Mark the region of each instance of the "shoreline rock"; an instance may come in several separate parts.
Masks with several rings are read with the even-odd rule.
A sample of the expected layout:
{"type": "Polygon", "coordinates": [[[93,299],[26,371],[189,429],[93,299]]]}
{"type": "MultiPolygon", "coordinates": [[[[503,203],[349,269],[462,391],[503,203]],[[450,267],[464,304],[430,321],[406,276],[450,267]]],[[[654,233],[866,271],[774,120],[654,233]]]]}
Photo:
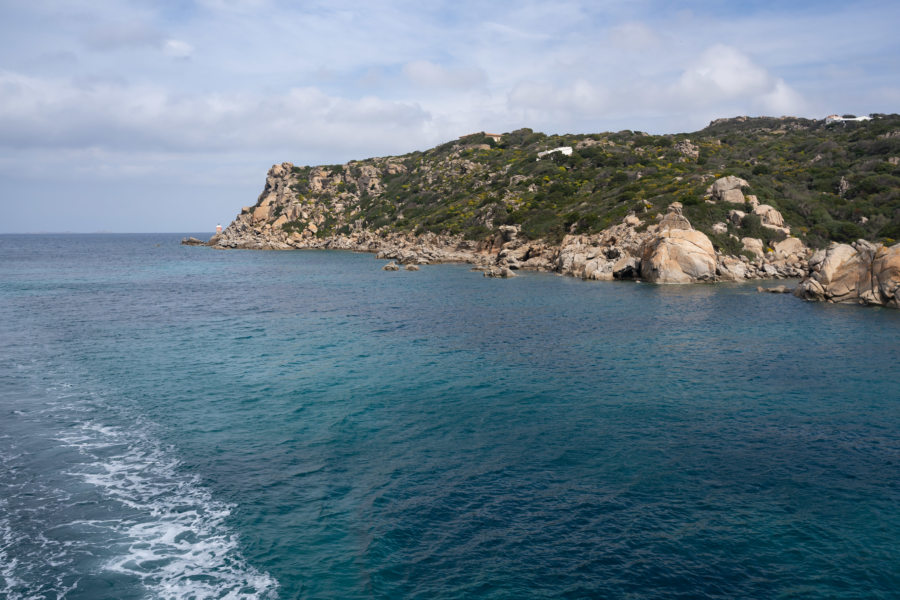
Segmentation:
{"type": "MultiPolygon", "coordinates": [[[[264,189],[255,207],[246,207],[223,232],[212,237],[205,245],[220,249],[331,249],[371,253],[380,259],[391,261],[384,270],[397,270],[425,264],[469,263],[486,277],[511,278],[520,270],[552,272],[589,280],[640,280],[660,284],[678,284],[797,278],[809,281],[795,292],[803,298],[836,301],[856,301],[897,306],[896,276],[888,274],[898,269],[896,254],[869,252],[868,264],[878,260],[886,279],[876,285],[855,283],[842,292],[832,281],[832,263],[848,252],[835,250],[826,264],[822,254],[817,262],[810,259],[811,252],[799,239],[788,237],[767,248],[759,238],[742,238],[743,254],[735,256],[718,252],[705,234],[695,229],[682,212],[682,205],[674,201],[656,223],[646,224],[652,216],[628,213],[621,221],[595,234],[566,234],[559,243],[522,237],[519,225],[501,225],[493,228],[494,235],[480,240],[468,240],[459,235],[420,234],[365,228],[365,222],[344,211],[340,193],[327,203],[309,202],[293,189],[297,181],[293,164],[284,162],[269,169],[264,189]],[[863,295],[853,296],[850,287],[863,295]]],[[[383,186],[379,174],[403,166],[388,162],[377,168],[371,166],[354,181],[346,172],[322,167],[315,169],[309,179],[310,190],[338,190],[352,181],[376,194],[383,186]]],[[[731,176],[718,179],[708,190],[710,200],[733,203],[747,182],[731,176]]],[[[765,227],[790,234],[780,213],[771,206],[750,201],[749,196],[744,205],[750,205],[765,227]]],[[[738,225],[747,214],[742,211],[731,209],[729,219],[738,225]]]]}
{"type": "Polygon", "coordinates": [[[833,243],[826,249],[817,251],[809,261],[810,273],[798,286],[795,295],[805,300],[838,303],[852,303],[900,308],[900,243],[887,247],[881,244],[873,244],[864,240],[859,240],[852,245],[833,243]]]}

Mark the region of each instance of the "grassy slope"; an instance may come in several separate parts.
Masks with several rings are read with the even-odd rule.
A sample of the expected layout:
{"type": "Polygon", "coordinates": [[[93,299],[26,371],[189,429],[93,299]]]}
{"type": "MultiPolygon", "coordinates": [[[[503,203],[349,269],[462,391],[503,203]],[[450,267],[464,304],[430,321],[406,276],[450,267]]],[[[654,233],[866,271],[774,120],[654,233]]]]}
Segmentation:
{"type": "MultiPolygon", "coordinates": [[[[697,133],[655,136],[629,131],[601,134],[548,136],[525,129],[505,134],[499,144],[479,133],[429,150],[387,159],[372,159],[329,168],[357,178],[363,165],[403,164],[407,171],[383,176],[384,192],[372,195],[351,184],[340,184],[359,199],[345,216],[327,224],[322,234],[362,217],[370,228],[461,234],[474,239],[486,237],[501,224],[521,224],[523,233],[530,238],[560,239],[564,234],[598,232],[632,211],[643,217],[655,215],[675,200],[684,203],[686,215],[698,229],[710,234],[712,223],[725,221],[728,211],[741,206],[705,203],[704,191],[716,177],[735,174],[751,184],[743,191],[780,210],[794,233],[813,246],[822,246],[830,240],[851,241],[861,237],[891,243],[900,238],[900,167],[888,159],[900,156],[900,115],[880,115],[870,122],[826,125],[822,122],[795,118],[720,119],[697,133]],[[674,145],[687,138],[700,149],[699,159],[686,158],[674,145]],[[557,153],[537,161],[537,152],[560,146],[576,147],[571,157],[557,153]],[[842,195],[838,194],[842,176],[851,187],[842,195]]],[[[729,234],[775,239],[775,235],[751,217],[740,228],[729,224],[729,234]]],[[[740,244],[728,235],[710,236],[720,249],[737,253],[740,244]]],[[[304,180],[311,167],[299,167],[294,170],[304,180]]]]}

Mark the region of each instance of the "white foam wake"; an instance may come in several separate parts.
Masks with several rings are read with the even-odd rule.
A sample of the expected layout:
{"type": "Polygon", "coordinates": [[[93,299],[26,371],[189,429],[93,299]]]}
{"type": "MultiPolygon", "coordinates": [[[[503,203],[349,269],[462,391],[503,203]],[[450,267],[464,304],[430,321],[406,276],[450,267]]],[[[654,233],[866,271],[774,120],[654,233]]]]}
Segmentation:
{"type": "Polygon", "coordinates": [[[14,541],[14,535],[8,519],[4,516],[7,511],[6,502],[0,498],[0,598],[12,598],[14,589],[22,583],[16,578],[17,559],[9,557],[9,551],[14,541]]]}
{"type": "Polygon", "coordinates": [[[117,542],[117,555],[107,561],[105,567],[110,571],[138,578],[154,598],[177,599],[270,598],[276,595],[277,581],[249,565],[241,555],[236,534],[225,523],[232,507],[215,499],[196,479],[179,472],[179,462],[137,425],[136,432],[87,422],[62,440],[78,449],[89,458],[75,474],[123,506],[122,517],[108,523],[117,542]]]}

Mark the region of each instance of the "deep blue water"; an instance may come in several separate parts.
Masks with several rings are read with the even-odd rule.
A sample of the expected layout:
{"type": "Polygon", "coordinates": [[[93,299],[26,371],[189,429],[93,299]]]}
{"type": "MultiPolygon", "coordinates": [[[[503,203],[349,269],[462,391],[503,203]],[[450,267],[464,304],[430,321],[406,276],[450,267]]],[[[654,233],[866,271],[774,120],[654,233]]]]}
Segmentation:
{"type": "Polygon", "coordinates": [[[0,598],[823,598],[897,598],[900,573],[900,311],[804,303],[788,295],[756,294],[754,285],[659,286],[596,282],[532,273],[510,280],[489,280],[461,265],[425,266],[418,272],[384,273],[371,255],[334,252],[219,251],[179,246],[180,234],[147,235],[0,236],[0,598]]]}

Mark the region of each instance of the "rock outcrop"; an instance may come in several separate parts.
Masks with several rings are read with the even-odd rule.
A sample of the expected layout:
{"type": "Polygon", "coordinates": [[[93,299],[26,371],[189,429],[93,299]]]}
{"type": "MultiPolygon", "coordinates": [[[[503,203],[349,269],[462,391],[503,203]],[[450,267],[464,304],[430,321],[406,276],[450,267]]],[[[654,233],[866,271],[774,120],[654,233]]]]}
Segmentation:
{"type": "Polygon", "coordinates": [[[745,198],[741,190],[741,188],[750,186],[747,181],[735,176],[730,175],[717,179],[707,190],[707,194],[714,200],[730,203],[743,205],[745,202],[745,198]]]}
{"type": "Polygon", "coordinates": [[[688,139],[685,139],[678,142],[674,145],[675,150],[688,158],[695,159],[699,158],[700,149],[688,139]]]}
{"type": "Polygon", "coordinates": [[[782,214],[772,206],[765,204],[760,204],[753,210],[753,214],[759,216],[762,226],[784,233],[786,235],[790,235],[790,230],[785,224],[782,214]]]}
{"type": "MultiPolygon", "coordinates": [[[[799,239],[789,237],[766,248],[760,238],[743,238],[743,252],[734,256],[717,252],[709,238],[685,217],[681,203],[675,202],[654,223],[649,202],[632,207],[622,220],[597,233],[564,235],[559,242],[525,237],[519,225],[497,224],[494,219],[507,217],[485,212],[481,222],[489,233],[477,242],[457,235],[400,231],[390,225],[378,227],[369,224],[371,200],[397,187],[396,179],[389,187],[383,178],[406,174],[409,168],[390,157],[329,167],[295,167],[290,163],[275,164],[267,174],[265,187],[254,206],[246,207],[224,231],[210,239],[207,245],[219,248],[278,249],[324,248],[368,252],[389,262],[384,270],[416,270],[418,265],[451,262],[471,263],[487,277],[512,278],[521,270],[549,271],[590,280],[639,279],[660,284],[805,277],[815,267],[798,292],[807,298],[897,305],[897,248],[869,251],[862,241],[850,249],[856,258],[851,260],[847,250],[829,250],[810,263],[810,252],[799,239]],[[873,273],[868,279],[859,273],[870,263],[873,273]]],[[[710,202],[741,203],[740,210],[715,209],[723,217],[727,211],[728,221],[714,223],[711,232],[734,239],[741,226],[746,224],[747,210],[758,216],[763,226],[790,234],[782,216],[774,207],[743,196],[744,180],[730,175],[716,180],[709,188],[710,202]]],[[[477,177],[483,166],[462,156],[448,160],[447,169],[477,177]]],[[[402,210],[390,214],[395,221],[403,220],[402,210]]],[[[200,244],[199,240],[184,240],[185,244],[200,244]]],[[[424,183],[431,175],[425,168],[424,183]]]]}
{"type": "Polygon", "coordinates": [[[660,224],[658,234],[646,241],[642,251],[640,265],[641,277],[649,282],[658,283],[690,283],[698,281],[711,281],[715,279],[717,262],[715,250],[707,235],[693,229],[688,221],[682,214],[682,207],[680,203],[673,203],[660,224]]]}
{"type": "Polygon", "coordinates": [[[900,243],[889,247],[860,240],[852,245],[833,243],[826,249],[816,252],[809,262],[811,275],[802,281],[795,292],[796,295],[807,300],[878,305],[900,308],[900,243]]]}
{"type": "Polygon", "coordinates": [[[641,257],[641,275],[643,279],[655,283],[690,283],[700,281],[713,281],[716,276],[716,255],[712,244],[705,234],[696,230],[674,229],[667,229],[648,242],[641,257]]]}

